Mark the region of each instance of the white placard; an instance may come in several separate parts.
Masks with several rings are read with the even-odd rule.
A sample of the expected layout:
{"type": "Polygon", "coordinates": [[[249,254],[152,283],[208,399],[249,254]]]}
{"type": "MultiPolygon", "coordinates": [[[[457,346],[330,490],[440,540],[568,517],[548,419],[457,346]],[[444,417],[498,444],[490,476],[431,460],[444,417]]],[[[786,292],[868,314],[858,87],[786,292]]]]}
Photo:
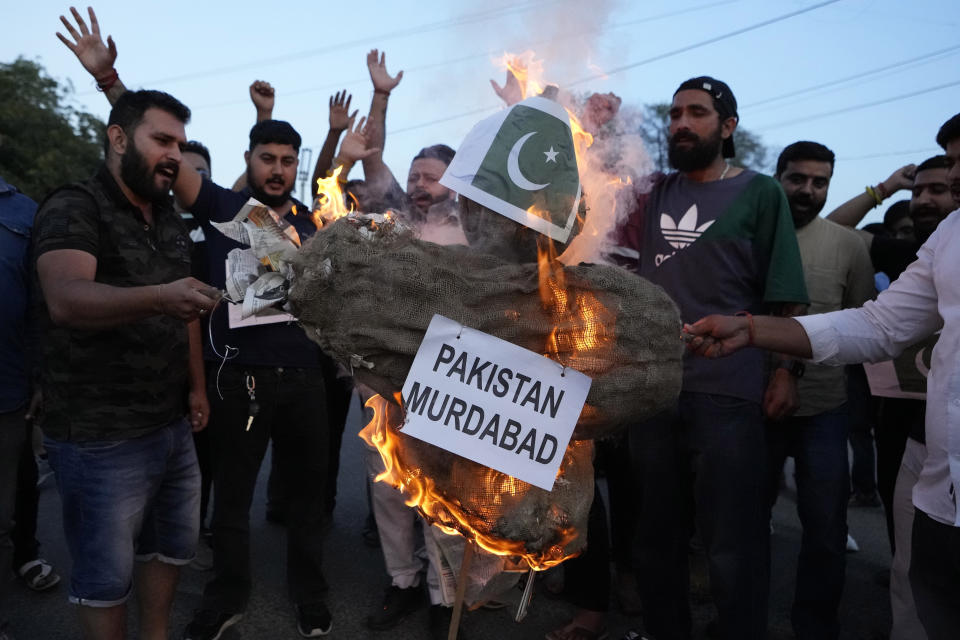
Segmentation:
{"type": "Polygon", "coordinates": [[[549,491],[553,485],[567,446],[584,404],[592,381],[588,376],[559,364],[541,355],[490,335],[471,329],[440,315],[434,315],[418,351],[403,388],[406,421],[402,429],[404,433],[549,491]]]}

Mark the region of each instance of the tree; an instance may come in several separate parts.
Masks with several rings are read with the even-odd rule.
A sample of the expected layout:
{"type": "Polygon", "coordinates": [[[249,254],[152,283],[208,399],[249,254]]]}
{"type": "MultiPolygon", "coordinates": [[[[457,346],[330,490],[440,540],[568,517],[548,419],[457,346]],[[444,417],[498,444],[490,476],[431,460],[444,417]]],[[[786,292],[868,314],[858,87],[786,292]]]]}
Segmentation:
{"type": "Polygon", "coordinates": [[[70,84],[62,85],[48,75],[40,64],[19,56],[13,63],[0,63],[0,176],[39,203],[54,187],[91,177],[101,162],[105,125],[98,117],[70,106],[73,90],[70,84]]]}
{"type": "MultiPolygon", "coordinates": [[[[665,172],[670,171],[667,140],[668,134],[670,103],[656,103],[644,105],[640,128],[640,132],[656,169],[665,172]]],[[[759,136],[739,125],[734,133],[734,143],[737,156],[729,160],[732,165],[749,168],[759,172],[768,173],[773,169],[769,159],[769,152],[759,136]]]]}

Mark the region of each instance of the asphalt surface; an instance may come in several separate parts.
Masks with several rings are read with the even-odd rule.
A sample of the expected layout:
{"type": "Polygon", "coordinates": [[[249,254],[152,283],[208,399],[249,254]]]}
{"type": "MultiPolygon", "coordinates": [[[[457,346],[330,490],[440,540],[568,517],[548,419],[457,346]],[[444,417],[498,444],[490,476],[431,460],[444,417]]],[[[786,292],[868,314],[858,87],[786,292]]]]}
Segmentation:
{"type": "MultiPolygon", "coordinates": [[[[427,610],[418,611],[393,630],[379,633],[365,629],[364,618],[381,604],[384,588],[389,584],[380,550],[363,545],[361,531],[366,512],[361,441],[355,435],[360,429],[359,403],[354,402],[345,433],[334,523],[326,541],[326,577],[331,586],[328,603],[333,616],[333,628],[328,638],[419,640],[427,638],[427,610]]],[[[848,555],[846,588],[841,608],[842,640],[875,640],[886,638],[890,623],[888,592],[884,579],[891,560],[881,508],[857,508],[849,510],[849,527],[861,550],[848,555]]],[[[285,539],[283,528],[265,521],[266,481],[269,464],[263,465],[251,514],[251,530],[254,582],[252,598],[244,619],[222,635],[222,640],[299,638],[285,586],[285,539]]],[[[70,561],[61,533],[58,495],[52,479],[45,483],[41,496],[39,530],[44,555],[64,577],[63,583],[48,593],[36,594],[19,584],[12,586],[4,610],[11,620],[9,630],[17,640],[81,639],[73,606],[65,600],[70,561]]],[[[782,493],[773,517],[770,640],[792,639],[789,618],[800,533],[794,498],[789,488],[782,493]]],[[[565,603],[546,597],[539,588],[525,621],[515,624],[511,609],[469,612],[462,628],[468,640],[537,640],[569,618],[573,610],[565,603]]],[[[178,638],[200,603],[202,587],[212,574],[185,568],[180,581],[172,613],[171,638],[178,638]]],[[[704,627],[715,614],[702,587],[693,597],[696,638],[706,638],[704,627]]],[[[622,615],[614,601],[607,621],[611,640],[619,640],[628,629],[638,626],[640,620],[622,615]]],[[[130,611],[130,637],[137,637],[135,613],[130,611]]]]}

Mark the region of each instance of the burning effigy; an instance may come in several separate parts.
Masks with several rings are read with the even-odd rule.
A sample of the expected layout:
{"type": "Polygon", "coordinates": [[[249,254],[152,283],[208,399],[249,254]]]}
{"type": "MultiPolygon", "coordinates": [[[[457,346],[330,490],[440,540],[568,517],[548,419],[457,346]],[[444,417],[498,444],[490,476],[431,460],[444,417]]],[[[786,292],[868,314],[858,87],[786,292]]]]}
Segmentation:
{"type": "Polygon", "coordinates": [[[361,435],[380,451],[387,471],[378,478],[401,488],[429,522],[449,533],[459,533],[493,555],[517,557],[532,569],[545,569],[577,554],[586,543],[586,521],[593,495],[592,440],[610,435],[669,406],[679,393],[682,370],[679,315],[671,299],[658,287],[618,267],[596,264],[564,265],[557,256],[584,224],[575,138],[566,112],[555,102],[540,97],[528,99],[474,126],[441,182],[460,194],[461,223],[471,246],[441,246],[421,240],[395,216],[349,215],[329,224],[301,247],[293,263],[288,305],[311,339],[379,395],[371,401],[375,416],[361,435]],[[548,491],[403,433],[406,400],[400,392],[434,314],[521,347],[591,377],[592,384],[552,486],[548,491]]]}

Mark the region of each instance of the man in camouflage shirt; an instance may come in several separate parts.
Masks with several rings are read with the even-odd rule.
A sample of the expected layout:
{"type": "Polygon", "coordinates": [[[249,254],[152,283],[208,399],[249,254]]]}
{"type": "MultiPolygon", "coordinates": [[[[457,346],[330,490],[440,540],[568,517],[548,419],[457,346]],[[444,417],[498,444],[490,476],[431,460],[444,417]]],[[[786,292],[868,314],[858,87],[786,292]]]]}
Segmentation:
{"type": "Polygon", "coordinates": [[[91,180],[56,190],[42,205],[36,217],[33,250],[41,297],[37,315],[41,349],[42,429],[61,495],[64,530],[73,563],[69,599],[78,606],[84,638],[126,638],[125,602],[130,592],[136,557],[141,638],[167,638],[167,621],[180,566],[192,560],[199,528],[199,473],[190,429],[203,429],[209,412],[204,387],[198,318],[214,307],[216,292],[190,276],[189,241],[186,229],[173,208],[169,190],[178,173],[189,110],[170,95],[155,91],[128,92],[112,109],[106,133],[106,162],[91,180]]]}

